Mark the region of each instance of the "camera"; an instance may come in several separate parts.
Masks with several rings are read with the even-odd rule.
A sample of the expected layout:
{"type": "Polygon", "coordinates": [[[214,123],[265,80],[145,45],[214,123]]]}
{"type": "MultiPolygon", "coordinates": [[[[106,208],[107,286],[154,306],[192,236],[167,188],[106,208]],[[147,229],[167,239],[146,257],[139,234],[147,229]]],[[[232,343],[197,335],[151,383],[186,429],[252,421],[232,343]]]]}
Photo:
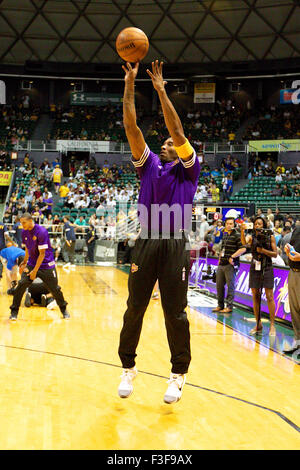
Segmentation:
{"type": "Polygon", "coordinates": [[[207,270],[203,269],[202,278],[202,280],[211,280],[214,284],[216,281],[216,270],[212,268],[212,266],[211,265],[207,265],[206,269],[207,270]]]}
{"type": "Polygon", "coordinates": [[[270,243],[270,238],[273,233],[272,230],[263,228],[261,229],[257,229],[253,231],[253,240],[252,242],[253,248],[258,248],[256,247],[262,248],[266,245],[270,243]]]}

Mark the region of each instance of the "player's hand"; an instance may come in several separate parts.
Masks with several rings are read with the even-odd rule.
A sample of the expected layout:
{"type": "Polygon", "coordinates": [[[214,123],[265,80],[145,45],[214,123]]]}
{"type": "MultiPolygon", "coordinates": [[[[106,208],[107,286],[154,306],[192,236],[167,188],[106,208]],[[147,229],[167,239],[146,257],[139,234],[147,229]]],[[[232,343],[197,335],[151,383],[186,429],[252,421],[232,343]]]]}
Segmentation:
{"type": "Polygon", "coordinates": [[[34,281],[36,277],[37,274],[35,270],[32,270],[28,275],[31,280],[34,281]]]}
{"type": "Polygon", "coordinates": [[[256,248],[257,253],[263,253],[263,248],[259,247],[256,248]]]}
{"type": "Polygon", "coordinates": [[[161,60],[160,65],[158,60],[154,61],[156,62],[152,62],[152,72],[148,69],[147,68],[147,72],[151,79],[154,87],[158,92],[164,90],[165,86],[168,82],[163,79],[162,72],[163,63],[161,60]]]}
{"type": "Polygon", "coordinates": [[[21,263],[19,267],[19,272],[21,276],[26,266],[26,264],[25,263],[21,263]]]}
{"type": "Polygon", "coordinates": [[[135,63],[134,67],[132,68],[131,64],[128,62],[127,61],[126,66],[122,65],[122,67],[125,72],[125,76],[124,78],[125,82],[130,81],[134,81],[137,75],[139,67],[139,62],[135,63]]]}

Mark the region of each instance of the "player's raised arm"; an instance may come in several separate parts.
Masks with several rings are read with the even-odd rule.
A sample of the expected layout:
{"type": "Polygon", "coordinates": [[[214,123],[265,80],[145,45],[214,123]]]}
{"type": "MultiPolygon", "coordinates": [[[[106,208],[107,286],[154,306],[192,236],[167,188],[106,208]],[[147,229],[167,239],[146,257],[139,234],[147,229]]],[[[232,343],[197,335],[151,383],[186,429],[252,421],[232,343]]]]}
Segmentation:
{"type": "Polygon", "coordinates": [[[123,100],[123,121],[124,127],[126,134],[132,153],[134,159],[139,160],[142,156],[145,150],[146,144],[142,133],[140,129],[137,125],[136,111],[135,106],[135,79],[138,71],[139,65],[138,61],[135,65],[133,69],[131,64],[127,62],[126,66],[121,66],[125,72],[125,84],[123,100]]]}
{"type": "Polygon", "coordinates": [[[181,121],[177,113],[166,92],[165,87],[167,83],[163,78],[162,73],[163,62],[159,63],[157,59],[155,62],[152,62],[152,72],[147,69],[147,74],[151,77],[153,85],[157,92],[159,97],[166,125],[174,144],[175,149],[179,157],[183,160],[188,160],[192,158],[194,154],[194,150],[185,136],[181,121]]]}

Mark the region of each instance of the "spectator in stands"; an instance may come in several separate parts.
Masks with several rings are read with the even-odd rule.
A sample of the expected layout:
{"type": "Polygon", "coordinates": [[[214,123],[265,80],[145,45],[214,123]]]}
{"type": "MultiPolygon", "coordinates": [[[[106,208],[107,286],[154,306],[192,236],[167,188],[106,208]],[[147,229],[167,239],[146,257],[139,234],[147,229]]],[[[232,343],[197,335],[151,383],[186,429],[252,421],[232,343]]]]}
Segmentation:
{"type": "Polygon", "coordinates": [[[39,207],[40,206],[36,205],[35,206],[33,210],[31,215],[32,215],[34,222],[38,224],[42,224],[43,222],[43,216],[42,212],[39,207]]]}
{"type": "Polygon", "coordinates": [[[279,170],[278,172],[277,170],[275,179],[276,183],[281,183],[283,181],[282,174],[279,170]]]}
{"type": "Polygon", "coordinates": [[[52,233],[53,219],[52,215],[50,212],[44,219],[43,224],[47,230],[49,234],[51,231],[52,233]]]}
{"type": "Polygon", "coordinates": [[[211,190],[212,200],[214,203],[218,202],[220,199],[220,191],[216,184],[214,183],[213,182],[211,190]]]}
{"type": "Polygon", "coordinates": [[[272,227],[274,223],[274,213],[273,215],[272,210],[273,209],[269,208],[267,210],[267,219],[272,223],[272,227]]]}
{"type": "Polygon", "coordinates": [[[276,175],[279,171],[279,173],[284,174],[285,172],[285,167],[282,165],[278,165],[275,171],[276,171],[276,175]]]}
{"type": "Polygon", "coordinates": [[[27,153],[25,153],[24,159],[24,163],[25,167],[29,165],[30,163],[30,159],[28,151],[27,153]]]}
{"type": "Polygon", "coordinates": [[[56,194],[58,194],[60,185],[61,183],[62,175],[62,171],[59,166],[59,164],[56,164],[55,168],[54,168],[52,176],[53,182],[55,189],[56,194]]]}
{"type": "Polygon", "coordinates": [[[106,220],[106,227],[107,225],[106,235],[107,239],[112,239],[115,237],[116,233],[116,224],[114,219],[110,216],[108,216],[106,220]]]}
{"type": "Polygon", "coordinates": [[[215,168],[211,173],[211,175],[215,178],[219,177],[220,175],[220,170],[219,172],[218,168],[215,168]]]}
{"type": "Polygon", "coordinates": [[[273,230],[275,238],[276,243],[277,247],[281,239],[282,235],[281,236],[282,230],[281,223],[279,219],[276,219],[274,222],[274,226],[273,230]]]}
{"type": "Polygon", "coordinates": [[[43,200],[44,206],[45,208],[43,212],[46,217],[52,213],[53,202],[53,198],[49,195],[48,191],[46,190],[44,194],[43,200]]]}
{"type": "Polygon", "coordinates": [[[221,244],[223,236],[223,229],[224,229],[223,225],[223,221],[220,219],[219,219],[214,227],[213,232],[213,250],[217,253],[215,254],[219,255],[220,251],[221,244]]]}
{"type": "Polygon", "coordinates": [[[70,191],[70,190],[65,182],[60,186],[59,191],[60,198],[62,202],[66,201],[68,195],[70,191]]]}
{"type": "Polygon", "coordinates": [[[285,184],[283,187],[282,194],[280,195],[287,197],[291,197],[292,195],[292,194],[287,185],[285,184]]]}
{"type": "Polygon", "coordinates": [[[87,223],[85,219],[81,214],[79,217],[77,217],[74,223],[74,224],[76,227],[76,232],[82,234],[86,233],[85,232],[85,228],[87,225],[87,223]]]}
{"type": "Polygon", "coordinates": [[[229,201],[233,191],[233,186],[232,173],[228,173],[228,175],[224,177],[222,181],[223,187],[223,193],[224,201],[229,201]]]}
{"type": "Polygon", "coordinates": [[[281,224],[284,220],[284,217],[280,211],[281,210],[277,207],[275,210],[274,223],[275,225],[276,220],[279,220],[281,224]]]}
{"type": "Polygon", "coordinates": [[[257,216],[264,218],[265,218],[265,215],[263,213],[261,208],[258,208],[257,210],[256,217],[259,217],[257,216]]]}
{"type": "Polygon", "coordinates": [[[265,192],[270,194],[272,196],[282,196],[282,190],[280,184],[276,184],[275,188],[274,188],[270,190],[266,190],[265,192]]]}

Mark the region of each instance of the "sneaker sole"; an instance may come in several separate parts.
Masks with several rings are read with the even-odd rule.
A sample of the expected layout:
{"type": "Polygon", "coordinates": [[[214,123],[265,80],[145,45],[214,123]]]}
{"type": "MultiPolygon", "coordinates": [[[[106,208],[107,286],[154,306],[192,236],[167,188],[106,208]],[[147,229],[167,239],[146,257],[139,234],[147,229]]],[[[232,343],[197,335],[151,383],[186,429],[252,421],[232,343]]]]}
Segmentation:
{"type": "Polygon", "coordinates": [[[170,404],[177,403],[180,399],[182,397],[177,398],[176,400],[172,400],[171,397],[167,396],[164,396],[164,401],[166,404],[170,404]]]}
{"type": "Polygon", "coordinates": [[[119,397],[123,399],[129,398],[132,394],[133,393],[133,389],[128,395],[121,395],[119,391],[118,393],[119,397]]]}

